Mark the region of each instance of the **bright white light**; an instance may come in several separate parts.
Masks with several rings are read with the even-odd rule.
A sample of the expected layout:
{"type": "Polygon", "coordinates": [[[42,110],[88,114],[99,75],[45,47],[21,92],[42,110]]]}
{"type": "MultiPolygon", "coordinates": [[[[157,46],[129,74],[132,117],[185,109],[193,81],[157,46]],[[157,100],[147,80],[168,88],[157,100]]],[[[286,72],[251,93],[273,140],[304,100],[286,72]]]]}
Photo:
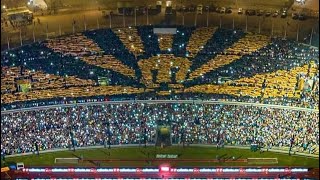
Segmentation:
{"type": "Polygon", "coordinates": [[[216,172],[216,169],[201,169],[198,171],[203,172],[216,172]]]}
{"type": "Polygon", "coordinates": [[[183,169],[177,169],[177,172],[193,172],[193,169],[185,169],[181,168],[183,169]]]}
{"type": "Polygon", "coordinates": [[[247,172],[262,172],[262,169],[249,169],[251,168],[244,170],[247,172]]]}
{"type": "Polygon", "coordinates": [[[163,172],[169,172],[170,168],[168,167],[160,167],[160,170],[163,172]]]}
{"type": "Polygon", "coordinates": [[[68,169],[67,169],[54,168],[53,167],[52,172],[68,172],[68,169]]]}
{"type": "Polygon", "coordinates": [[[136,172],[136,169],[121,169],[118,171],[123,172],[136,172]]]}
{"type": "Polygon", "coordinates": [[[113,172],[113,169],[97,169],[97,172],[113,172]]]}
{"type": "Polygon", "coordinates": [[[223,169],[223,172],[240,172],[240,169],[223,169]]]}
{"type": "Polygon", "coordinates": [[[294,168],[290,171],[295,172],[308,172],[308,169],[304,168],[294,168]]]}
{"type": "Polygon", "coordinates": [[[142,172],[159,172],[159,169],[142,169],[142,172]]]}
{"type": "Polygon", "coordinates": [[[282,169],[277,169],[271,168],[273,169],[269,169],[269,172],[284,172],[286,170],[282,169]]]}
{"type": "Polygon", "coordinates": [[[34,168],[30,168],[29,171],[30,172],[45,172],[45,169],[34,168]]]}

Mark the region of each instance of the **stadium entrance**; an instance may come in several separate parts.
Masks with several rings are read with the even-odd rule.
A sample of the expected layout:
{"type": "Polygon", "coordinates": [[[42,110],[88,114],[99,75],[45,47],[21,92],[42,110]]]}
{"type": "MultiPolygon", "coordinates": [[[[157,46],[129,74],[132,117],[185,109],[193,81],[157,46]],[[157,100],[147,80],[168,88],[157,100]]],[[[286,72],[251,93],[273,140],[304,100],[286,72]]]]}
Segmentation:
{"type": "Polygon", "coordinates": [[[170,146],[172,145],[171,136],[171,129],[169,125],[159,125],[157,126],[156,141],[156,146],[165,147],[170,146]]]}

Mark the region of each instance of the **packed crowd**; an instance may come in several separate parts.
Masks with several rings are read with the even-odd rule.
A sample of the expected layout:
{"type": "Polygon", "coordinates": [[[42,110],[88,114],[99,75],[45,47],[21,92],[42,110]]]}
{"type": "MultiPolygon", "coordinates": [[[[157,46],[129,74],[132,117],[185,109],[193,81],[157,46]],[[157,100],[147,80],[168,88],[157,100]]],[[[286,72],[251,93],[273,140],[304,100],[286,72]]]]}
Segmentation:
{"type": "Polygon", "coordinates": [[[177,27],[177,32],[175,35],[173,39],[173,47],[172,52],[175,56],[180,57],[185,57],[188,55],[187,50],[187,45],[190,40],[190,38],[193,32],[196,28],[194,27],[189,27],[179,26],[181,27],[177,27]]]}
{"type": "MultiPolygon", "coordinates": [[[[59,51],[64,52],[65,48],[69,48],[73,45],[66,46],[68,45],[61,46],[55,41],[56,49],[49,49],[50,45],[50,41],[48,43],[36,43],[31,45],[27,45],[20,48],[5,52],[1,56],[1,66],[6,68],[11,67],[16,67],[20,69],[26,69],[32,71],[40,71],[47,74],[51,74],[61,76],[77,76],[78,78],[95,80],[97,83],[98,77],[103,77],[108,76],[112,82],[112,84],[131,84],[134,82],[130,82],[130,78],[118,72],[107,69],[100,67],[96,64],[92,63],[86,63],[86,61],[79,58],[74,54],[81,54],[78,52],[73,52],[71,51],[65,54],[56,53],[59,51]]],[[[81,53],[90,53],[88,51],[84,51],[81,53]]],[[[82,49],[77,49],[78,51],[82,49]]],[[[4,77],[4,74],[1,75],[4,77]]]]}
{"type": "Polygon", "coordinates": [[[271,148],[278,147],[288,148],[292,145],[294,151],[312,153],[319,153],[318,147],[319,143],[318,112],[290,110],[291,109],[278,109],[266,107],[243,106],[208,104],[150,104],[128,103],[124,104],[109,104],[89,106],[79,106],[52,108],[40,110],[25,111],[1,114],[1,150],[6,154],[14,154],[34,151],[35,143],[39,144],[40,150],[45,150],[57,148],[72,148],[72,140],[76,147],[103,145],[109,142],[109,137],[111,145],[124,144],[144,144],[144,136],[147,136],[147,143],[155,143],[156,139],[156,129],[158,124],[171,126],[171,137],[173,143],[189,143],[216,144],[222,141],[226,144],[231,145],[249,145],[252,143],[258,143],[265,147],[271,148]]]}
{"type": "MultiPolygon", "coordinates": [[[[286,102],[294,106],[299,106],[311,108],[316,108],[319,103],[319,90],[318,86],[319,82],[319,75],[318,71],[319,67],[319,50],[316,48],[294,42],[289,40],[277,39],[272,39],[268,45],[258,50],[251,53],[240,56],[236,52],[237,60],[220,67],[219,63],[225,63],[220,58],[213,58],[213,64],[205,64],[202,69],[214,69],[209,72],[198,77],[192,81],[187,82],[185,86],[192,86],[200,91],[206,91],[201,85],[219,81],[219,77],[228,77],[228,84],[233,86],[232,89],[236,93],[233,95],[241,95],[236,92],[244,88],[247,92],[243,91],[242,96],[249,93],[251,97],[258,96],[262,98],[262,102],[268,102],[273,103],[282,102],[286,102]],[[303,81],[302,86],[304,87],[299,87],[299,81],[303,81]]],[[[227,49],[228,52],[232,47],[227,49]]],[[[196,74],[197,70],[192,73],[196,74]]],[[[232,46],[236,46],[237,43],[232,46]]],[[[202,72],[200,68],[199,72],[202,72]]]]}
{"type": "MultiPolygon", "coordinates": [[[[140,48],[131,47],[128,42],[129,41],[122,41],[121,41],[120,37],[114,32],[120,33],[123,36],[124,34],[120,32],[117,32],[117,30],[105,29],[101,29],[99,30],[90,31],[83,33],[86,37],[91,39],[102,49],[104,54],[107,55],[112,55],[118,59],[123,63],[126,65],[135,69],[137,69],[136,56],[143,54],[139,51],[141,50],[140,44],[139,47],[140,48]]],[[[141,40],[135,40],[134,42],[138,41],[138,44],[142,43],[139,41],[141,40]]],[[[138,32],[134,31],[134,35],[138,34],[136,33],[138,32]]],[[[126,38],[122,37],[122,40],[126,38]]]]}
{"type": "Polygon", "coordinates": [[[276,38],[271,40],[271,43],[265,46],[260,48],[258,51],[254,51],[250,54],[246,54],[236,61],[226,65],[204,75],[205,78],[200,78],[202,83],[210,82],[214,78],[221,76],[227,76],[233,79],[239,79],[245,77],[251,77],[257,74],[261,74],[265,73],[274,72],[281,69],[284,70],[289,70],[295,67],[302,66],[311,62],[309,61],[315,61],[315,65],[319,65],[319,49],[302,44],[289,40],[285,40],[276,38]]]}
{"type": "MultiPolygon", "coordinates": [[[[206,38],[194,38],[193,48],[189,46],[189,48],[194,57],[193,60],[193,64],[191,68],[190,68],[192,71],[200,67],[211,59],[220,54],[227,48],[229,47],[240,39],[245,35],[243,31],[241,30],[222,29],[218,29],[214,30],[214,29],[210,31],[214,31],[214,33],[209,39],[206,35],[206,38]],[[196,54],[192,53],[192,51],[194,51],[198,53],[196,54]],[[194,49],[199,46],[199,50],[194,49]]],[[[192,37],[197,37],[201,34],[202,35],[203,30],[198,32],[197,29],[192,33],[192,37]]],[[[206,28],[204,32],[207,32],[206,28]]]]}
{"type": "Polygon", "coordinates": [[[140,98],[147,99],[217,99],[255,102],[316,108],[319,103],[319,77],[318,68],[319,64],[318,49],[288,40],[274,39],[261,35],[245,33],[241,30],[231,30],[216,28],[177,27],[177,32],[173,35],[161,35],[153,33],[153,25],[137,27],[95,30],[69,36],[65,36],[43,42],[25,46],[5,52],[1,56],[1,64],[2,68],[1,77],[1,102],[6,105],[6,109],[15,108],[9,105],[29,101],[16,107],[27,107],[34,103],[42,101],[46,103],[61,102],[67,99],[98,99],[114,98],[111,96],[122,96],[126,98],[136,99],[140,98]],[[26,92],[19,92],[20,82],[27,82],[31,88],[26,92]],[[224,78],[228,80],[221,81],[224,78]]]}

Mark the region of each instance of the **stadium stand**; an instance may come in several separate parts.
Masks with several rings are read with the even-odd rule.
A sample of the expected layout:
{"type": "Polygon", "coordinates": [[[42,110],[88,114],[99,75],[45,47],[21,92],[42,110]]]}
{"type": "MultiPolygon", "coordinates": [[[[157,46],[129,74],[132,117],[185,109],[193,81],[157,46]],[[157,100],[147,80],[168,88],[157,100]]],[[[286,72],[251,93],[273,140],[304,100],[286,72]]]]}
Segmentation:
{"type": "Polygon", "coordinates": [[[291,144],[294,152],[314,153],[318,153],[319,139],[319,129],[317,128],[319,113],[317,112],[298,110],[238,105],[175,103],[153,103],[149,104],[143,103],[136,103],[132,104],[111,104],[67,107],[51,108],[39,110],[22,111],[10,113],[2,114],[1,119],[2,132],[1,141],[2,151],[7,154],[12,154],[30,152],[35,151],[34,146],[34,142],[39,143],[40,150],[46,150],[56,148],[72,148],[72,140],[76,147],[92,146],[97,145],[104,145],[109,137],[111,145],[126,144],[136,144],[143,143],[143,136],[147,135],[147,143],[155,143],[156,133],[156,128],[158,123],[170,125],[171,129],[171,133],[172,143],[182,143],[191,144],[195,143],[210,144],[222,143],[226,145],[249,145],[252,143],[257,143],[266,148],[285,148],[289,149],[291,144]]]}
{"type": "Polygon", "coordinates": [[[106,29],[95,30],[36,43],[1,53],[1,150],[6,154],[13,154],[35,152],[34,143],[39,143],[41,151],[58,148],[72,148],[72,143],[77,147],[104,145],[109,142],[113,145],[124,144],[142,144],[146,135],[148,143],[156,143],[156,129],[159,122],[170,126],[172,143],[203,144],[249,145],[256,142],[266,149],[282,149],[287,150],[291,147],[293,151],[319,155],[319,131],[318,124],[319,112],[315,111],[319,104],[319,49],[288,40],[248,33],[238,30],[231,30],[216,28],[177,27],[177,33],[173,35],[158,35],[153,33],[153,26],[141,26],[134,28],[106,29]],[[256,103],[285,105],[287,108],[262,107],[245,105],[186,103],[123,103],[92,105],[74,105],[78,103],[104,101],[120,101],[126,99],[178,99],[233,101],[256,103]],[[58,105],[39,109],[8,111],[6,110],[43,105],[58,105]],[[68,108],[60,104],[74,104],[68,108]],[[310,109],[293,109],[293,107],[302,107],[310,109]]]}
{"type": "Polygon", "coordinates": [[[161,51],[170,52],[172,51],[173,37],[173,35],[169,34],[159,34],[158,36],[159,46],[161,51]]]}
{"type": "Polygon", "coordinates": [[[1,94],[2,110],[14,108],[30,107],[34,104],[56,104],[69,102],[73,100],[90,101],[96,98],[103,100],[112,98],[171,99],[221,99],[231,101],[254,102],[305,107],[310,108],[317,108],[319,101],[319,74],[317,70],[319,65],[318,49],[292,41],[248,33],[238,30],[232,30],[217,28],[199,28],[178,26],[176,35],[159,35],[153,33],[153,26],[141,26],[136,28],[103,29],[95,30],[36,43],[7,51],[2,53],[1,58],[2,73],[1,94]],[[162,51],[171,47],[172,52],[162,51]],[[132,50],[131,45],[135,46],[132,50]]]}
{"type": "Polygon", "coordinates": [[[188,70],[190,66],[190,61],[187,59],[180,57],[175,57],[174,55],[170,54],[162,54],[158,56],[154,56],[148,59],[139,61],[139,66],[142,72],[143,79],[142,80],[144,84],[150,84],[153,80],[152,74],[152,70],[156,70],[158,71],[156,80],[157,81],[153,83],[160,83],[164,82],[167,83],[171,82],[171,81],[170,77],[174,70],[176,74],[176,78],[175,78],[177,82],[183,82],[186,76],[188,70]]]}
{"type": "Polygon", "coordinates": [[[159,47],[158,37],[157,35],[153,33],[153,27],[151,26],[139,26],[138,28],[137,26],[138,33],[141,38],[143,44],[145,49],[145,54],[140,57],[143,58],[148,58],[152,56],[154,56],[161,53],[160,46],[159,47]]]}
{"type": "Polygon", "coordinates": [[[207,43],[207,42],[212,36],[216,30],[216,28],[212,28],[200,27],[202,28],[198,28],[194,31],[193,32],[191,36],[188,44],[186,48],[188,52],[188,56],[193,57],[201,50],[202,50],[207,43]]]}
{"type": "Polygon", "coordinates": [[[190,39],[191,35],[195,28],[194,27],[190,27],[178,26],[177,29],[177,33],[174,35],[173,40],[173,47],[172,52],[175,56],[180,57],[186,57],[187,52],[186,47],[190,39]]]}
{"type": "Polygon", "coordinates": [[[242,56],[253,52],[256,51],[265,46],[269,43],[269,38],[265,36],[261,35],[252,35],[248,34],[237,42],[231,47],[227,48],[221,55],[217,55],[215,58],[210,60],[205,64],[191,73],[190,72],[189,80],[191,80],[202,75],[222,66],[229,64],[238,59],[242,56]]]}
{"type": "Polygon", "coordinates": [[[117,35],[121,41],[126,47],[126,48],[136,56],[137,56],[143,53],[144,51],[144,47],[141,40],[140,36],[139,36],[136,28],[119,28],[116,30],[114,30],[114,33],[117,34],[117,35]]]}

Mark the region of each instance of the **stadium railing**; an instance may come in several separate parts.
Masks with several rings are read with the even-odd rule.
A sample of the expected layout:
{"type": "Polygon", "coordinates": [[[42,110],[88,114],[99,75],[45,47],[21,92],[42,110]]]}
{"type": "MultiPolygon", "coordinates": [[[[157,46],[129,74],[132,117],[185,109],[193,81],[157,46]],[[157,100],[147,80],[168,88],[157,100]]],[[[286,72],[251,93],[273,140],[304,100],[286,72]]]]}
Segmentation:
{"type": "MultiPolygon", "coordinates": [[[[123,145],[112,145],[112,148],[118,148],[137,147],[143,147],[144,145],[143,146],[138,144],[125,144],[123,145]]],[[[296,155],[309,157],[314,158],[319,158],[319,154],[315,154],[303,153],[298,152],[294,153],[292,151],[292,155],[296,155]]],[[[42,151],[39,151],[39,154],[56,152],[63,151],[71,151],[66,148],[62,149],[54,149],[42,151]]],[[[216,148],[216,145],[210,144],[191,144],[188,146],[193,147],[209,147],[216,148]]],[[[86,147],[77,147],[76,150],[93,149],[105,148],[103,147],[105,146],[88,146],[86,147]]],[[[6,158],[12,157],[16,157],[30,155],[35,154],[32,152],[30,152],[28,153],[8,155],[7,154],[6,158]]],[[[225,145],[224,148],[228,148],[245,149],[250,149],[250,146],[235,146],[225,145]]],[[[268,151],[273,152],[288,154],[288,151],[286,150],[282,150],[278,148],[273,149],[273,148],[269,149],[268,150],[268,151]]],[[[173,146],[182,146],[182,144],[173,144],[173,146]]],[[[145,146],[155,146],[155,144],[148,144],[145,146]]]]}
{"type": "Polygon", "coordinates": [[[277,105],[267,104],[256,103],[228,101],[214,100],[210,101],[196,100],[125,100],[123,101],[115,101],[93,102],[80,103],[70,104],[63,104],[47,106],[34,107],[9,110],[5,110],[1,111],[1,114],[5,114],[18,112],[25,111],[41,110],[48,109],[61,107],[65,107],[86,106],[98,105],[109,104],[122,104],[143,103],[147,104],[149,103],[156,104],[175,103],[196,104],[214,104],[231,105],[246,106],[265,107],[281,109],[288,109],[293,110],[304,111],[319,112],[319,110],[315,109],[306,108],[290,106],[277,105]]]}

